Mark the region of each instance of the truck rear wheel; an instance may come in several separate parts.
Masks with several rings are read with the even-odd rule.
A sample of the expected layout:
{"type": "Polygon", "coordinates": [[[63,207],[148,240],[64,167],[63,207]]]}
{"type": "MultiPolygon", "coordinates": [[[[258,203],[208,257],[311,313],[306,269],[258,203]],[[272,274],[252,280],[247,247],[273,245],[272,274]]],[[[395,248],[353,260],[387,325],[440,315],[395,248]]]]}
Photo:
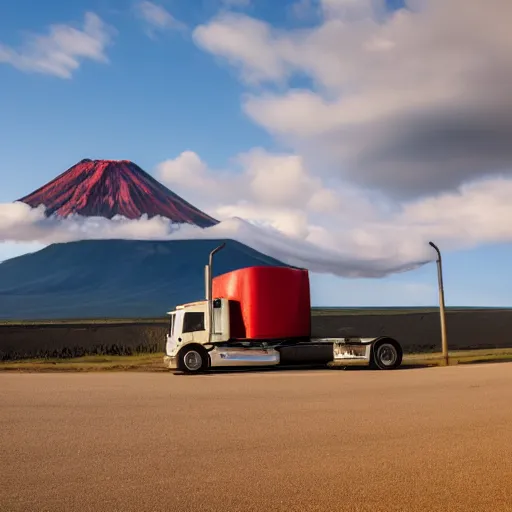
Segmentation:
{"type": "Polygon", "coordinates": [[[376,344],[372,349],[371,367],[382,370],[389,370],[397,368],[402,363],[402,351],[399,345],[392,340],[382,340],[376,344]]]}
{"type": "Polygon", "coordinates": [[[189,374],[200,373],[206,371],[209,365],[208,353],[200,346],[194,346],[189,348],[185,348],[180,352],[179,361],[179,369],[189,374]]]}

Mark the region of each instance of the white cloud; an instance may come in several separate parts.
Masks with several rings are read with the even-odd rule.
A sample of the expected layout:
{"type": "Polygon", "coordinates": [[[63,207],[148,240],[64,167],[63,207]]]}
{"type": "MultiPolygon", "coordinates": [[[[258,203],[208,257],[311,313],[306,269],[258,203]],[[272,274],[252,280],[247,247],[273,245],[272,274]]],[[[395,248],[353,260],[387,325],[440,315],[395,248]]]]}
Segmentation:
{"type": "Polygon", "coordinates": [[[157,168],[157,172],[162,180],[169,183],[176,183],[185,186],[194,183],[194,186],[202,187],[206,184],[208,167],[195,152],[189,151],[184,151],[175,159],[170,159],[159,164],[157,168]]]}
{"type": "Polygon", "coordinates": [[[184,24],[173,17],[171,13],[167,11],[164,7],[158,4],[146,0],[138,3],[136,7],[138,15],[145,21],[148,26],[150,35],[154,35],[154,30],[166,30],[171,29],[182,30],[186,28],[184,24]]]}
{"type": "Polygon", "coordinates": [[[195,152],[188,150],[181,153],[177,158],[164,161],[159,164],[156,168],[156,172],[157,178],[165,184],[168,185],[179,194],[183,193],[185,196],[189,197],[192,203],[197,199],[207,203],[216,202],[223,202],[232,198],[232,194],[234,189],[245,185],[241,183],[240,177],[237,173],[217,171],[214,174],[195,152]]]}
{"type": "Polygon", "coordinates": [[[238,70],[244,83],[259,87],[245,96],[244,108],[249,117],[297,152],[317,162],[318,168],[358,185],[380,190],[392,197],[409,199],[456,188],[480,176],[512,171],[512,100],[509,92],[512,79],[512,34],[507,23],[512,17],[512,2],[505,0],[429,0],[408,0],[408,9],[387,13],[384,0],[320,0],[322,19],[313,28],[277,29],[266,22],[241,14],[222,14],[195,29],[193,38],[200,47],[226,61],[238,70]],[[284,88],[295,75],[310,77],[313,85],[303,90],[284,88]],[[281,92],[266,87],[279,83],[281,92]]]}
{"type": "Polygon", "coordinates": [[[321,180],[310,175],[302,158],[296,155],[284,153],[271,154],[259,147],[233,157],[233,162],[240,170],[211,170],[193,151],[185,151],[175,159],[170,159],[158,165],[156,169],[157,178],[181,195],[188,197],[192,203],[200,204],[218,218],[224,219],[236,216],[250,219],[259,223],[272,226],[288,234],[307,236],[307,223],[304,213],[306,209],[312,213],[335,211],[338,206],[338,198],[332,190],[324,188],[321,180]]]}
{"type": "Polygon", "coordinates": [[[241,14],[235,14],[230,12],[220,15],[217,22],[204,26],[198,26],[193,32],[193,40],[200,46],[206,48],[212,53],[223,56],[232,64],[241,68],[244,80],[249,83],[257,83],[263,80],[280,80],[285,74],[286,65],[281,57],[280,42],[273,35],[273,29],[268,24],[241,14]],[[267,44],[273,40],[273,45],[267,44]]]}
{"type": "Polygon", "coordinates": [[[31,242],[45,245],[58,242],[89,239],[127,239],[150,240],[209,239],[234,239],[263,253],[295,266],[305,267],[317,272],[328,272],[344,276],[379,276],[416,266],[418,262],[414,264],[375,258],[357,258],[332,246],[318,247],[308,241],[286,235],[271,227],[257,226],[238,218],[228,219],[213,227],[204,229],[188,225],[176,225],[161,217],[149,219],[145,217],[135,220],[120,218],[108,219],[100,217],[83,217],[76,215],[65,218],[45,218],[43,206],[34,209],[23,203],[0,204],[0,240],[7,242],[31,242]]]}
{"type": "Polygon", "coordinates": [[[243,165],[253,199],[262,205],[283,206],[289,206],[306,205],[313,195],[322,189],[320,180],[311,177],[305,168],[302,158],[296,155],[282,154],[273,155],[261,149],[255,149],[247,153],[238,156],[238,161],[243,165]]]}
{"type": "Polygon", "coordinates": [[[263,207],[255,203],[239,201],[238,203],[224,205],[217,207],[216,211],[219,218],[224,219],[237,218],[248,219],[253,225],[265,228],[269,228],[290,237],[294,239],[303,240],[307,239],[309,232],[309,228],[307,215],[299,210],[273,207],[263,207]]]}
{"type": "Polygon", "coordinates": [[[82,31],[70,25],[61,24],[51,25],[46,35],[40,35],[30,34],[26,35],[24,43],[19,50],[4,44],[0,43],[0,63],[9,64],[24,72],[34,72],[56,76],[60,78],[69,79],[80,66],[82,61],[87,59],[102,63],[109,63],[105,51],[115,32],[113,28],[105,24],[95,13],[86,12],[82,31]]]}

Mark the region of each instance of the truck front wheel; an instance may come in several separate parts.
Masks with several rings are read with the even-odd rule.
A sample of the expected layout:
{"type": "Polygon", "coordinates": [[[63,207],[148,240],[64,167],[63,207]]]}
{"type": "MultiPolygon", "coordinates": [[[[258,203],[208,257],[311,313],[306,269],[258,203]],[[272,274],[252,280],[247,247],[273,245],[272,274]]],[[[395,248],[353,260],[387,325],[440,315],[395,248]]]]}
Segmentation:
{"type": "Polygon", "coordinates": [[[194,346],[192,347],[186,347],[180,352],[179,359],[179,369],[187,373],[191,374],[205,372],[208,368],[208,353],[200,346],[194,346]]]}
{"type": "Polygon", "coordinates": [[[371,367],[382,370],[388,370],[397,368],[402,363],[402,351],[399,345],[392,340],[383,340],[376,343],[372,349],[371,367]]]}

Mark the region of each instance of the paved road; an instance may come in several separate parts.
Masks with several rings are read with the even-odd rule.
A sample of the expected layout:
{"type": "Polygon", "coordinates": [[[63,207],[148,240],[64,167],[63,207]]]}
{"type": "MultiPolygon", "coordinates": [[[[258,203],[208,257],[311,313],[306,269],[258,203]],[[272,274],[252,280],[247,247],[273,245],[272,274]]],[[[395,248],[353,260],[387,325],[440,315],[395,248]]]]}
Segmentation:
{"type": "Polygon", "coordinates": [[[0,511],[97,511],[382,511],[512,511],[512,364],[487,365],[387,372],[324,370],[218,374],[192,377],[167,374],[0,374],[0,511]]]}

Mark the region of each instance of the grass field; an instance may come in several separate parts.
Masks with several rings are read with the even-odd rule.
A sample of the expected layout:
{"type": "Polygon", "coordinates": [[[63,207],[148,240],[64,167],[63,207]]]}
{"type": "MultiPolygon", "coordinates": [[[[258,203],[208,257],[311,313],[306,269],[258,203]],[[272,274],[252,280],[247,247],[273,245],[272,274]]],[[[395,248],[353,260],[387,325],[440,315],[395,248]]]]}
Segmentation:
{"type": "MultiPolygon", "coordinates": [[[[87,356],[79,358],[63,359],[28,359],[13,361],[0,362],[0,371],[33,372],[71,372],[125,371],[160,372],[168,371],[163,364],[163,353],[129,356],[87,356]]],[[[450,365],[471,364],[486,362],[499,362],[512,361],[512,349],[497,349],[491,350],[455,351],[449,353],[450,359],[450,365]]],[[[442,366],[443,362],[441,353],[434,353],[430,354],[405,354],[402,366],[409,367],[442,366]]],[[[331,366],[352,366],[351,362],[334,364],[331,366]]]]}

